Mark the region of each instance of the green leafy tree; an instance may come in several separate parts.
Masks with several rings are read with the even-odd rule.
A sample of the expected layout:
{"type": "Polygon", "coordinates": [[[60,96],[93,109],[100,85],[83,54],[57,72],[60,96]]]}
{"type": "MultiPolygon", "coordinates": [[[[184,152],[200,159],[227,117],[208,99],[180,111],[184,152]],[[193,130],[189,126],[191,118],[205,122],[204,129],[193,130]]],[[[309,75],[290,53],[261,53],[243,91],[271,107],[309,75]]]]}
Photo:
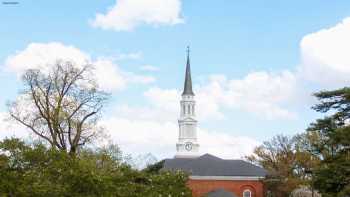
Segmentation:
{"type": "Polygon", "coordinates": [[[311,124],[307,131],[307,133],[310,143],[310,152],[319,157],[321,161],[319,166],[314,169],[314,186],[321,192],[323,196],[337,196],[341,197],[350,195],[350,127],[349,123],[350,119],[350,88],[344,88],[332,91],[322,91],[315,94],[319,101],[319,103],[312,108],[318,112],[327,113],[328,116],[311,124]]]}
{"type": "Polygon", "coordinates": [[[269,191],[269,195],[275,197],[282,197],[289,196],[293,191],[301,186],[309,185],[309,178],[306,171],[311,166],[316,165],[316,163],[312,157],[312,155],[302,149],[301,141],[304,137],[300,135],[293,137],[279,135],[272,138],[271,140],[263,142],[263,144],[255,149],[253,155],[247,157],[248,160],[262,167],[268,171],[268,175],[264,181],[267,190],[269,191]]]}
{"type": "Polygon", "coordinates": [[[0,144],[0,196],[17,196],[22,197],[33,196],[38,197],[43,196],[111,196],[126,197],[181,196],[191,196],[190,190],[186,187],[187,175],[180,173],[160,172],[154,173],[150,172],[140,171],[133,169],[123,161],[123,157],[118,147],[113,145],[103,148],[91,150],[89,149],[81,149],[74,157],[65,151],[50,148],[40,143],[28,144],[18,139],[5,139],[0,144]]]}

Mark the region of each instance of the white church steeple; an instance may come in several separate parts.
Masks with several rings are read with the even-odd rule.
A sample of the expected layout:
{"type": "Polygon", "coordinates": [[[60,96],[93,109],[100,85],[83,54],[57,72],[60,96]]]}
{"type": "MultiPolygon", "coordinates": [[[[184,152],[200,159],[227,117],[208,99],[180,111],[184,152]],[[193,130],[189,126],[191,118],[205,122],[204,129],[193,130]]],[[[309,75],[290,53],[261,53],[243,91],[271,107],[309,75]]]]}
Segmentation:
{"type": "Polygon", "coordinates": [[[180,113],[180,117],[178,121],[179,125],[179,136],[178,141],[176,145],[177,152],[175,157],[198,157],[199,145],[197,141],[197,121],[195,118],[195,105],[194,94],[192,88],[191,70],[190,67],[189,46],[187,52],[187,60],[185,78],[184,89],[182,94],[182,98],[180,102],[180,106],[181,108],[180,113]]]}

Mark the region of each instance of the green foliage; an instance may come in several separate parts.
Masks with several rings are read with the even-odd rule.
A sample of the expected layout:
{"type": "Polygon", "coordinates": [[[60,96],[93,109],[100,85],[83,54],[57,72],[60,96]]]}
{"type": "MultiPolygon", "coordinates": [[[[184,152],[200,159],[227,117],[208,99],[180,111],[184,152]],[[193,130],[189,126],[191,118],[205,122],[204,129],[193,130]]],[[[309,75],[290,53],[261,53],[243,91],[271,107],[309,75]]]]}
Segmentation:
{"type": "Polygon", "coordinates": [[[163,160],[158,162],[157,162],[154,164],[147,166],[144,170],[145,172],[150,173],[159,173],[162,168],[163,168],[165,160],[163,160]]]}
{"type": "Polygon", "coordinates": [[[350,160],[340,157],[338,158],[332,158],[329,162],[323,161],[319,167],[315,169],[314,181],[315,187],[325,196],[335,196],[344,197],[346,193],[349,196],[350,176],[349,178],[350,172],[350,160]]]}
{"type": "Polygon", "coordinates": [[[260,165],[269,171],[269,175],[265,180],[267,188],[270,192],[270,196],[288,196],[293,189],[300,187],[307,186],[316,188],[324,197],[341,197],[350,196],[350,97],[350,88],[344,88],[332,91],[322,91],[315,94],[320,103],[312,108],[318,112],[327,113],[325,117],[317,120],[309,126],[305,133],[289,138],[285,136],[276,136],[271,140],[256,148],[253,155],[247,158],[260,165]]]}
{"type": "Polygon", "coordinates": [[[279,135],[265,142],[254,150],[254,154],[246,158],[256,164],[261,166],[268,171],[268,175],[264,181],[266,188],[269,192],[269,196],[276,197],[282,197],[289,196],[293,190],[298,188],[301,186],[310,184],[306,170],[317,164],[317,160],[309,153],[304,150],[302,144],[303,135],[299,135],[291,137],[279,135]]]}
{"type": "Polygon", "coordinates": [[[82,150],[75,155],[70,154],[65,151],[61,151],[54,149],[49,149],[42,144],[38,143],[29,145],[18,139],[5,139],[0,144],[0,196],[59,196],[118,196],[122,197],[155,196],[191,196],[190,192],[185,184],[188,176],[182,173],[158,172],[152,172],[140,171],[133,169],[128,165],[123,163],[121,153],[117,146],[111,146],[96,150],[82,150]]]}
{"type": "Polygon", "coordinates": [[[350,88],[344,88],[332,91],[324,91],[316,93],[315,95],[319,100],[321,102],[312,108],[320,112],[332,114],[311,124],[307,131],[308,136],[310,136],[310,152],[319,157],[321,161],[320,165],[314,169],[314,186],[321,192],[323,196],[337,196],[341,197],[350,195],[350,127],[349,123],[350,119],[350,88]]]}

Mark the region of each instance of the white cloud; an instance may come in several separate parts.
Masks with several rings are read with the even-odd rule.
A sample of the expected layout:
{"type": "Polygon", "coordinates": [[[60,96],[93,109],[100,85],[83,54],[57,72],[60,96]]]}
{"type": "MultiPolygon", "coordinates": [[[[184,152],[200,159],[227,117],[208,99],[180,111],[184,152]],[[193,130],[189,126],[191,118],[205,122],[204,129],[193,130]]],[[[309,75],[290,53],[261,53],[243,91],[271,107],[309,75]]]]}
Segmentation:
{"type": "Polygon", "coordinates": [[[107,130],[110,136],[121,148],[124,152],[133,154],[134,155],[150,153],[154,154],[158,158],[162,158],[170,155],[174,155],[175,151],[174,147],[176,143],[177,135],[177,125],[171,122],[158,122],[155,120],[146,120],[132,119],[118,118],[117,116],[112,116],[101,123],[107,130]]]}
{"type": "Polygon", "coordinates": [[[345,18],[342,22],[330,28],[321,30],[304,36],[300,44],[302,59],[301,66],[299,72],[307,79],[319,83],[322,85],[332,84],[337,86],[348,85],[350,81],[349,74],[350,76],[350,58],[349,54],[350,48],[350,18],[345,18]]]}
{"type": "Polygon", "coordinates": [[[198,106],[204,110],[200,112],[203,119],[209,119],[215,117],[224,118],[224,109],[236,109],[251,113],[263,119],[286,119],[295,118],[295,114],[284,107],[284,105],[293,99],[297,90],[297,86],[296,79],[293,73],[286,71],[279,73],[270,73],[261,71],[263,72],[254,72],[250,73],[241,79],[229,79],[223,75],[216,75],[210,76],[208,82],[199,86],[197,94],[198,102],[198,106]]]}
{"type": "Polygon", "coordinates": [[[178,110],[179,108],[180,95],[178,91],[174,89],[167,89],[155,88],[151,88],[145,92],[144,95],[152,105],[159,109],[161,109],[167,111],[171,111],[173,112],[178,110]]]}
{"type": "MultiPolygon", "coordinates": [[[[229,79],[223,75],[216,75],[210,76],[206,82],[198,86],[195,86],[196,102],[196,113],[199,121],[215,120],[226,119],[224,110],[239,110],[251,113],[262,119],[293,119],[297,116],[295,112],[290,110],[286,107],[296,102],[301,95],[298,86],[296,76],[292,73],[288,71],[275,74],[266,72],[256,72],[250,73],[242,79],[229,79]]],[[[119,106],[117,110],[126,117],[130,117],[134,114],[145,120],[156,119],[172,121],[179,113],[179,101],[181,97],[181,93],[175,89],[163,89],[155,87],[147,90],[144,94],[150,106],[137,107],[127,106],[119,106]]]]}
{"type": "Polygon", "coordinates": [[[94,64],[96,68],[95,72],[97,77],[97,79],[99,86],[105,90],[109,91],[123,89],[126,87],[127,82],[127,78],[123,75],[123,71],[121,71],[119,67],[111,62],[112,61],[104,60],[99,60],[93,63],[94,64]]]}
{"type": "Polygon", "coordinates": [[[173,111],[174,110],[163,110],[160,108],[158,108],[151,104],[152,105],[145,105],[141,106],[129,105],[125,104],[127,105],[117,105],[113,110],[113,114],[118,114],[118,117],[133,120],[131,119],[144,120],[148,120],[146,121],[154,120],[162,122],[169,121],[173,121],[177,119],[177,114],[178,116],[177,110],[173,111]]]}
{"type": "MultiPolygon", "coordinates": [[[[257,72],[251,73],[242,79],[237,80],[229,79],[221,75],[211,76],[207,82],[199,86],[195,89],[197,104],[197,113],[199,121],[208,120],[212,121],[219,118],[224,118],[224,109],[237,109],[253,113],[263,118],[293,118],[294,114],[280,105],[292,100],[295,94],[296,82],[295,76],[288,71],[276,74],[264,72],[257,72]]],[[[143,154],[150,152],[160,158],[175,156],[175,146],[178,135],[178,126],[175,122],[179,115],[179,101],[181,96],[179,91],[175,89],[163,89],[155,87],[149,89],[143,94],[148,103],[142,107],[129,105],[117,106],[114,112],[108,118],[104,120],[103,124],[110,134],[112,139],[116,141],[121,147],[125,151],[134,155],[143,154]]],[[[198,138],[201,145],[200,152],[213,154],[223,158],[241,158],[252,153],[254,148],[260,143],[252,138],[241,136],[235,136],[231,134],[215,131],[209,131],[203,128],[198,128],[198,138]]]]}
{"type": "MultiPolygon", "coordinates": [[[[163,89],[156,87],[154,87],[147,90],[144,94],[150,106],[142,108],[144,113],[138,113],[142,115],[143,119],[155,119],[171,121],[177,118],[180,112],[180,104],[181,92],[175,89],[163,89]]],[[[196,108],[196,112],[198,120],[202,121],[209,120],[218,120],[224,118],[224,114],[220,110],[219,98],[216,96],[215,92],[208,90],[211,88],[209,83],[207,86],[200,88],[196,94],[196,102],[197,100],[196,108]]],[[[137,108],[128,106],[127,108],[124,108],[124,114],[128,114],[127,111],[134,112],[140,110],[141,108],[137,108]]],[[[212,89],[211,90],[216,91],[212,89]]]]}
{"type": "Polygon", "coordinates": [[[47,69],[48,65],[55,63],[58,59],[62,59],[74,62],[79,65],[85,64],[91,60],[89,55],[81,51],[77,48],[73,46],[66,46],[61,43],[55,42],[51,42],[49,43],[32,43],[28,45],[25,49],[21,51],[17,51],[15,55],[10,56],[6,59],[5,64],[7,68],[21,75],[24,71],[28,69],[33,68],[47,69]]]}
{"type": "Polygon", "coordinates": [[[145,66],[141,66],[140,69],[144,71],[159,71],[159,68],[151,65],[143,65],[145,66]]]}
{"type": "MultiPolygon", "coordinates": [[[[110,115],[102,123],[107,130],[111,137],[126,153],[130,153],[134,155],[145,154],[150,152],[160,159],[167,157],[173,157],[175,154],[175,146],[178,136],[178,126],[175,122],[179,116],[179,108],[180,92],[174,89],[162,89],[154,86],[142,94],[148,103],[142,106],[118,105],[110,115]]],[[[242,136],[235,136],[228,133],[224,133],[215,131],[209,131],[200,127],[198,130],[198,138],[201,145],[200,153],[210,153],[223,158],[242,158],[243,156],[251,154],[255,146],[259,145],[259,142],[251,138],[242,136]]],[[[207,97],[212,95],[203,95],[195,97],[198,101],[197,108],[197,114],[208,113],[211,115],[199,116],[199,120],[208,119],[215,120],[217,113],[222,114],[215,108],[206,105],[218,105],[218,99],[201,101],[203,96],[207,97]]],[[[200,94],[210,93],[199,89],[200,94]]]]}
{"type": "Polygon", "coordinates": [[[95,27],[99,27],[103,29],[111,29],[117,31],[128,31],[132,30],[136,27],[143,24],[157,25],[173,25],[183,23],[183,20],[181,16],[181,0],[117,0],[115,5],[108,10],[105,14],[97,13],[95,19],[90,23],[95,27]]]}
{"type": "Polygon", "coordinates": [[[75,62],[78,65],[83,65],[87,63],[91,63],[95,65],[96,80],[101,88],[107,91],[119,90],[125,88],[128,83],[151,83],[155,81],[154,77],[148,76],[138,75],[134,73],[128,72],[121,70],[119,66],[110,60],[101,58],[97,58],[97,60],[92,60],[90,55],[73,46],[67,46],[61,43],[55,42],[51,42],[49,43],[31,43],[23,50],[18,52],[14,55],[7,57],[5,64],[7,69],[21,75],[26,70],[30,68],[38,68],[42,70],[46,70],[58,60],[67,60],[75,62]]]}
{"type": "MultiPolygon", "coordinates": [[[[169,121],[161,122],[153,120],[145,120],[120,118],[116,116],[104,120],[103,125],[109,132],[110,137],[119,145],[124,152],[135,155],[151,153],[159,159],[173,157],[177,151],[175,146],[178,135],[178,125],[173,121],[169,121]]],[[[244,156],[251,154],[255,146],[259,145],[259,142],[251,138],[234,136],[226,133],[214,132],[209,132],[202,129],[198,129],[198,137],[200,145],[200,153],[210,153],[223,158],[241,158],[244,156]]]]}
{"type": "MultiPolygon", "coordinates": [[[[286,71],[277,74],[262,72],[253,72],[241,79],[228,79],[222,75],[211,76],[207,82],[199,86],[195,89],[197,104],[197,112],[199,120],[215,120],[225,118],[224,111],[226,109],[236,109],[248,112],[256,115],[261,118],[270,119],[286,119],[295,118],[296,114],[285,107],[296,99],[298,91],[298,85],[295,75],[290,72],[286,71]]],[[[161,112],[168,111],[178,113],[178,109],[180,93],[175,90],[167,90],[156,88],[148,90],[145,94],[146,96],[155,106],[162,109],[161,112]]]]}
{"type": "Polygon", "coordinates": [[[198,135],[200,143],[202,144],[201,149],[201,153],[209,153],[224,158],[229,159],[236,158],[234,159],[244,158],[244,157],[252,154],[255,147],[261,144],[253,138],[242,136],[235,136],[228,133],[224,133],[215,131],[210,131],[199,129],[198,135]]]}
{"type": "Polygon", "coordinates": [[[289,119],[291,118],[295,118],[296,114],[283,106],[292,101],[296,95],[297,91],[297,81],[295,75],[289,71],[285,71],[277,74],[265,72],[254,72],[250,73],[242,79],[238,80],[230,80],[224,81],[220,84],[226,89],[222,98],[225,105],[240,109],[268,119],[285,118],[289,119]]]}
{"type": "Polygon", "coordinates": [[[151,88],[144,92],[142,99],[146,101],[146,104],[142,105],[143,106],[129,104],[123,105],[118,105],[113,109],[112,113],[117,114],[119,118],[123,118],[132,120],[133,119],[145,121],[171,122],[177,119],[179,114],[179,105],[180,94],[174,89],[162,89],[155,87],[156,88],[151,88]]]}
{"type": "Polygon", "coordinates": [[[29,132],[22,126],[17,124],[12,121],[10,121],[8,115],[4,112],[0,112],[0,140],[5,138],[16,137],[23,137],[25,138],[29,136],[29,132]]]}
{"type": "Polygon", "coordinates": [[[203,115],[213,113],[217,116],[224,116],[223,109],[236,109],[251,113],[263,119],[286,119],[295,118],[295,113],[284,107],[287,103],[292,101],[296,95],[297,89],[297,81],[295,75],[289,71],[285,71],[280,73],[258,72],[254,72],[250,73],[241,79],[229,79],[223,75],[219,75],[211,76],[208,83],[199,87],[198,92],[198,105],[213,109],[207,112],[203,112],[203,115]]]}

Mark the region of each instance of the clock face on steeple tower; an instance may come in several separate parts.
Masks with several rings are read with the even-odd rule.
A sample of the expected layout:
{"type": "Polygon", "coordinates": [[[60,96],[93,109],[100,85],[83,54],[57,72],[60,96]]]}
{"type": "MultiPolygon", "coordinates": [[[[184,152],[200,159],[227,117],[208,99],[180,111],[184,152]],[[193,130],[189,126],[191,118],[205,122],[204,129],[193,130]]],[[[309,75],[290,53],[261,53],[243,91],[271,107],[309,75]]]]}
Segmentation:
{"type": "Polygon", "coordinates": [[[196,129],[197,125],[197,121],[195,118],[195,102],[194,98],[195,94],[193,92],[192,87],[191,70],[190,65],[189,48],[188,46],[187,53],[187,60],[185,76],[184,89],[182,94],[182,98],[180,102],[180,106],[181,108],[180,113],[180,117],[178,121],[179,125],[179,136],[178,141],[176,145],[177,152],[175,157],[197,157],[198,155],[199,145],[197,141],[197,134],[196,129]]]}

